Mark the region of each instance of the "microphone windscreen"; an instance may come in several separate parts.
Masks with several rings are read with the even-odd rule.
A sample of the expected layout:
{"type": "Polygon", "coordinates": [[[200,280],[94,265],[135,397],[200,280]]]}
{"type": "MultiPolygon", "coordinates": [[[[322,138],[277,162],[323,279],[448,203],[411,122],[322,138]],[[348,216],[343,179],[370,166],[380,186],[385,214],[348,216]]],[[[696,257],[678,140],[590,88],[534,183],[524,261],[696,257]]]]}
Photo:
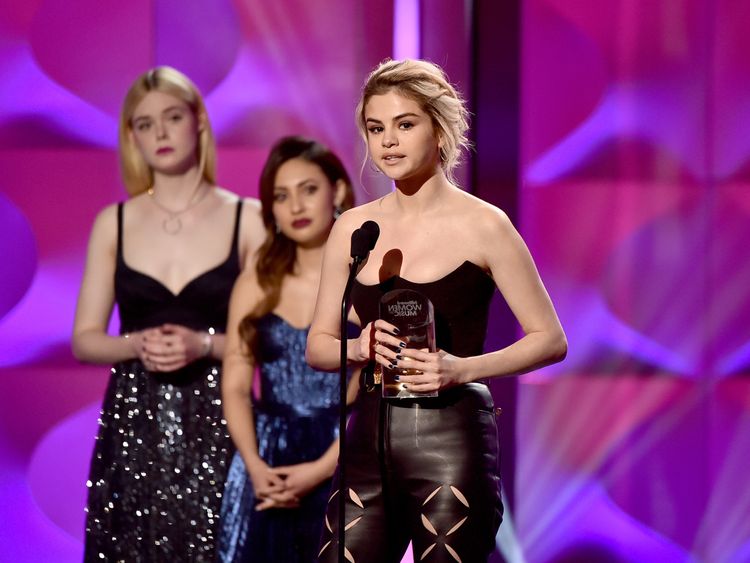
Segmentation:
{"type": "Polygon", "coordinates": [[[380,230],[378,224],[373,221],[366,221],[361,227],[352,233],[351,242],[351,257],[354,258],[364,259],[374,247],[380,234],[380,230]]]}
{"type": "Polygon", "coordinates": [[[373,249],[379,237],[380,231],[379,225],[375,221],[369,220],[362,224],[361,229],[367,233],[368,239],[368,251],[373,249]]]}

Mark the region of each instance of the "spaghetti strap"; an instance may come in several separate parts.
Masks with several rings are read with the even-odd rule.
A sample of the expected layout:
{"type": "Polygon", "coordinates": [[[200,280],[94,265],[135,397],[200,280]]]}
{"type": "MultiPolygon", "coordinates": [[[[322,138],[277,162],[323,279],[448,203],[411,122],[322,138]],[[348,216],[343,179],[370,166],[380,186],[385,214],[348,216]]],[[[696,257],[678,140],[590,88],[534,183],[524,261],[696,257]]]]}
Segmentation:
{"type": "Polygon", "coordinates": [[[243,200],[241,197],[238,199],[235,218],[235,224],[234,228],[231,254],[239,258],[239,235],[240,229],[241,213],[243,204],[243,200]]]}
{"type": "Polygon", "coordinates": [[[117,259],[119,262],[123,261],[122,251],[123,225],[123,209],[124,205],[123,202],[119,202],[117,209],[117,249],[116,247],[117,259]]]}

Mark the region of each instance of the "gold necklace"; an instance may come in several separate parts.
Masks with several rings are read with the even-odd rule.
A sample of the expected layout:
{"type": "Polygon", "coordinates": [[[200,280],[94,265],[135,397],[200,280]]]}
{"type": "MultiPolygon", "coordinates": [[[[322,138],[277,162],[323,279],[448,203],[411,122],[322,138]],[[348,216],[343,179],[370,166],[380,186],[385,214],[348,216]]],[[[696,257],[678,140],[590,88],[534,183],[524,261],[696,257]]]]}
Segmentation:
{"type": "Polygon", "coordinates": [[[199,198],[193,201],[202,183],[199,183],[191,197],[187,206],[181,210],[175,211],[168,208],[155,199],[155,191],[153,187],[148,188],[147,193],[151,201],[160,209],[167,214],[167,218],[162,221],[162,228],[167,234],[176,235],[182,230],[182,223],[179,217],[194,207],[204,199],[210,190],[208,187],[199,198]]]}

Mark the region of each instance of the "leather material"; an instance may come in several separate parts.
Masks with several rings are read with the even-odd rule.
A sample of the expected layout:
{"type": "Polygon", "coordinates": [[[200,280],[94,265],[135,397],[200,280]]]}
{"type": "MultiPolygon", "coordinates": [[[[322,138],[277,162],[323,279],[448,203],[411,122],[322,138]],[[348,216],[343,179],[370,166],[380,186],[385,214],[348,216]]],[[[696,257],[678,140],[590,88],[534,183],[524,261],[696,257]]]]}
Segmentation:
{"type": "MultiPolygon", "coordinates": [[[[478,382],[445,390],[438,398],[407,400],[381,399],[379,388],[361,394],[347,430],[346,480],[348,496],[346,506],[346,547],[355,563],[399,563],[409,541],[414,543],[414,560],[462,562],[486,561],[494,546],[494,539],[502,518],[503,508],[500,497],[499,454],[496,419],[492,398],[486,386],[478,382]]],[[[320,561],[333,562],[337,560],[338,497],[335,493],[328,506],[327,528],[324,532],[320,561]]],[[[338,486],[337,478],[334,482],[334,492],[338,486]]]]}

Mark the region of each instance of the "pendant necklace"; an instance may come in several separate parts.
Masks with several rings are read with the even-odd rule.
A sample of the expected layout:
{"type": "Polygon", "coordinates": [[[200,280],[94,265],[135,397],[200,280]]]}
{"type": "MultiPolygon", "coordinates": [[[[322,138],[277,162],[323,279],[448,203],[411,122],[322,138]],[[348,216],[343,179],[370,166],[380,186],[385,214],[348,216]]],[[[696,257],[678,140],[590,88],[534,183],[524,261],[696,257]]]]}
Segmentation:
{"type": "Polygon", "coordinates": [[[167,218],[162,221],[162,228],[167,234],[176,235],[182,230],[182,223],[179,217],[194,207],[203,200],[210,190],[207,188],[201,196],[192,201],[203,183],[199,182],[187,206],[180,211],[174,211],[166,207],[155,199],[155,191],[153,187],[148,188],[147,193],[151,201],[160,209],[167,214],[167,218]]]}

